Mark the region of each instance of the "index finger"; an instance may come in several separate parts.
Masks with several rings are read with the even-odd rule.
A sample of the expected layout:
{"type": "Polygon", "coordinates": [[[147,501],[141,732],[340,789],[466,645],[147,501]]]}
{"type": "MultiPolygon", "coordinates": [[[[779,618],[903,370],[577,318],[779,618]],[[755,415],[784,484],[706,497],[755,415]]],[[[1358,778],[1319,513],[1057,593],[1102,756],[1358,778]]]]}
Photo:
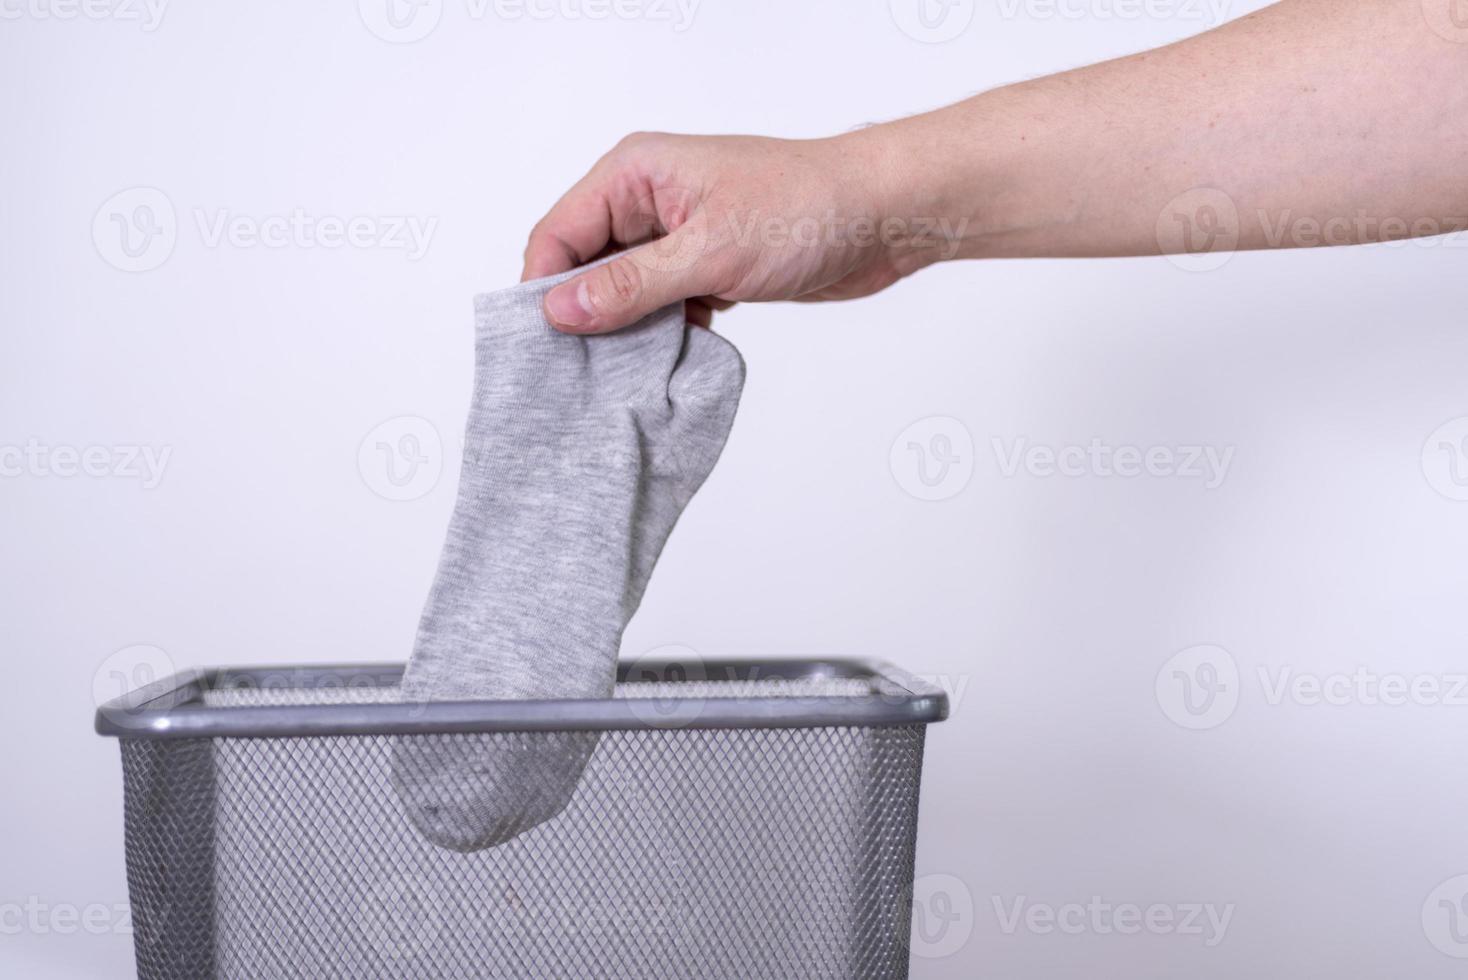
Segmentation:
{"type": "Polygon", "coordinates": [[[589,175],[562,197],[532,230],[524,254],[522,281],[553,275],[576,268],[597,255],[611,240],[610,204],[597,186],[588,184],[589,175]]]}
{"type": "Polygon", "coordinates": [[[610,245],[630,246],[649,239],[659,231],[659,221],[650,187],[638,171],[635,163],[618,154],[610,154],[601,160],[551,208],[532,231],[525,250],[522,281],[568,271],[596,258],[610,245]]]}

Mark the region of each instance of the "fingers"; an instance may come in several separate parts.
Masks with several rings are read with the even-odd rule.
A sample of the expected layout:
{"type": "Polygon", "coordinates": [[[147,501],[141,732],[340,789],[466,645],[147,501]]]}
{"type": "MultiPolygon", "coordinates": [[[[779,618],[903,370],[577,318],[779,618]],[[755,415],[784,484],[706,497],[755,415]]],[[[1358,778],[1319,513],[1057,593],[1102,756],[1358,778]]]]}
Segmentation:
{"type": "Polygon", "coordinates": [[[593,259],[614,242],[628,244],[648,238],[656,230],[635,213],[642,183],[636,170],[617,149],[601,160],[557,202],[532,231],[524,253],[523,281],[568,271],[593,259]]]}
{"type": "Polygon", "coordinates": [[[545,300],[546,317],[560,330],[581,334],[604,333],[625,327],[674,302],[687,301],[688,321],[707,327],[714,311],[728,305],[714,296],[721,291],[720,265],[709,251],[706,218],[700,214],[701,196],[697,191],[668,184],[667,163],[678,145],[657,134],[632,134],[595,165],[534,228],[526,248],[522,281],[567,272],[617,248],[656,240],[591,269],[552,290],[545,300]],[[658,178],[650,178],[647,160],[661,161],[658,178]]]}
{"type": "Polygon", "coordinates": [[[524,255],[522,282],[574,269],[597,255],[611,240],[611,211],[606,195],[599,183],[592,183],[592,175],[588,175],[561,199],[532,231],[524,255]]]}
{"type": "Polygon", "coordinates": [[[545,299],[545,313],[556,329],[575,334],[605,333],[625,327],[674,302],[713,295],[723,291],[722,277],[715,258],[705,253],[705,241],[697,222],[689,222],[654,244],[632,250],[553,289],[545,299]]]}
{"type": "Polygon", "coordinates": [[[659,205],[670,206],[647,179],[643,170],[644,148],[654,144],[646,134],[632,134],[606,155],[554,205],[532,231],[524,253],[523,281],[568,271],[597,257],[612,245],[630,245],[645,241],[668,229],[662,225],[659,205]]]}
{"type": "Polygon", "coordinates": [[[714,311],[704,303],[696,299],[688,299],[685,304],[685,319],[689,325],[708,328],[711,324],[714,311]]]}
{"type": "Polygon", "coordinates": [[[735,305],[732,301],[723,300],[710,296],[687,299],[685,306],[685,318],[690,325],[709,328],[716,312],[721,312],[731,308],[735,305]]]}

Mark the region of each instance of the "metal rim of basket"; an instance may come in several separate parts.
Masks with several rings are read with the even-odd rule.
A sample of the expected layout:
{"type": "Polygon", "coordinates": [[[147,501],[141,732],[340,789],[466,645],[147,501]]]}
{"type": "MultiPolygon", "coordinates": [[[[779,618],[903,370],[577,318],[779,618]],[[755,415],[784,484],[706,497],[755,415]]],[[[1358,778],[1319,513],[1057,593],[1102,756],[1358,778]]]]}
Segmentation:
{"type": "MultiPolygon", "coordinates": [[[[699,697],[684,703],[686,709],[664,714],[649,710],[635,698],[619,699],[352,703],[221,707],[202,705],[203,694],[211,690],[268,689],[271,685],[295,689],[396,686],[404,667],[400,664],[358,664],[194,669],[180,672],[108,701],[96,711],[95,728],[99,735],[131,739],[267,738],[515,732],[909,726],[942,721],[949,712],[945,691],[884,661],[852,658],[814,659],[724,659],[702,664],[709,680],[755,680],[816,681],[827,679],[858,680],[869,684],[870,694],[841,696],[699,697]]],[[[670,662],[638,661],[638,677],[629,676],[629,663],[619,663],[619,682],[632,683],[670,679],[675,665],[670,662]]]]}

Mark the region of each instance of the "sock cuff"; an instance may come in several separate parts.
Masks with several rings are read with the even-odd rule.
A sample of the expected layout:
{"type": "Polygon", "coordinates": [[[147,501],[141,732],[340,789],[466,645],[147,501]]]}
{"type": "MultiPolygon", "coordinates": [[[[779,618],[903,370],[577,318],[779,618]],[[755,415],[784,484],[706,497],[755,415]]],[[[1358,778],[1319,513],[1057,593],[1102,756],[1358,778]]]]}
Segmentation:
{"type": "Polygon", "coordinates": [[[609,261],[617,256],[611,255],[568,271],[519,284],[492,292],[477,294],[474,298],[476,327],[479,332],[490,335],[502,335],[546,332],[555,330],[543,315],[543,301],[546,294],[556,286],[609,261]]]}
{"type": "Polygon", "coordinates": [[[498,336],[531,333],[545,333],[554,330],[541,311],[544,296],[555,283],[544,280],[535,280],[495,292],[478,294],[474,298],[476,332],[485,335],[498,336]]]}

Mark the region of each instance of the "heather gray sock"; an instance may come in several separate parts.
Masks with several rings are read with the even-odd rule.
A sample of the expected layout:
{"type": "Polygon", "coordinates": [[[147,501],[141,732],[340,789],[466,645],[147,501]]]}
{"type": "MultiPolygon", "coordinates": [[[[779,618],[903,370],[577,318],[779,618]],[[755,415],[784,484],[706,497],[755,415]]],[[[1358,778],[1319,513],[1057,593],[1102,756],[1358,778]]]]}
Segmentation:
{"type": "MultiPolygon", "coordinates": [[[[686,325],[680,303],[615,334],[580,338],[551,329],[540,311],[544,294],[570,273],[476,297],[476,374],[457,503],[401,691],[408,701],[610,697],[619,643],[673,524],[717,461],[732,423],[744,378],[743,362],[731,344],[707,330],[686,325]]],[[[457,851],[474,851],[503,842],[558,814],[569,800],[597,740],[594,734],[403,737],[393,744],[393,784],[411,822],[432,842],[457,851]]]]}

